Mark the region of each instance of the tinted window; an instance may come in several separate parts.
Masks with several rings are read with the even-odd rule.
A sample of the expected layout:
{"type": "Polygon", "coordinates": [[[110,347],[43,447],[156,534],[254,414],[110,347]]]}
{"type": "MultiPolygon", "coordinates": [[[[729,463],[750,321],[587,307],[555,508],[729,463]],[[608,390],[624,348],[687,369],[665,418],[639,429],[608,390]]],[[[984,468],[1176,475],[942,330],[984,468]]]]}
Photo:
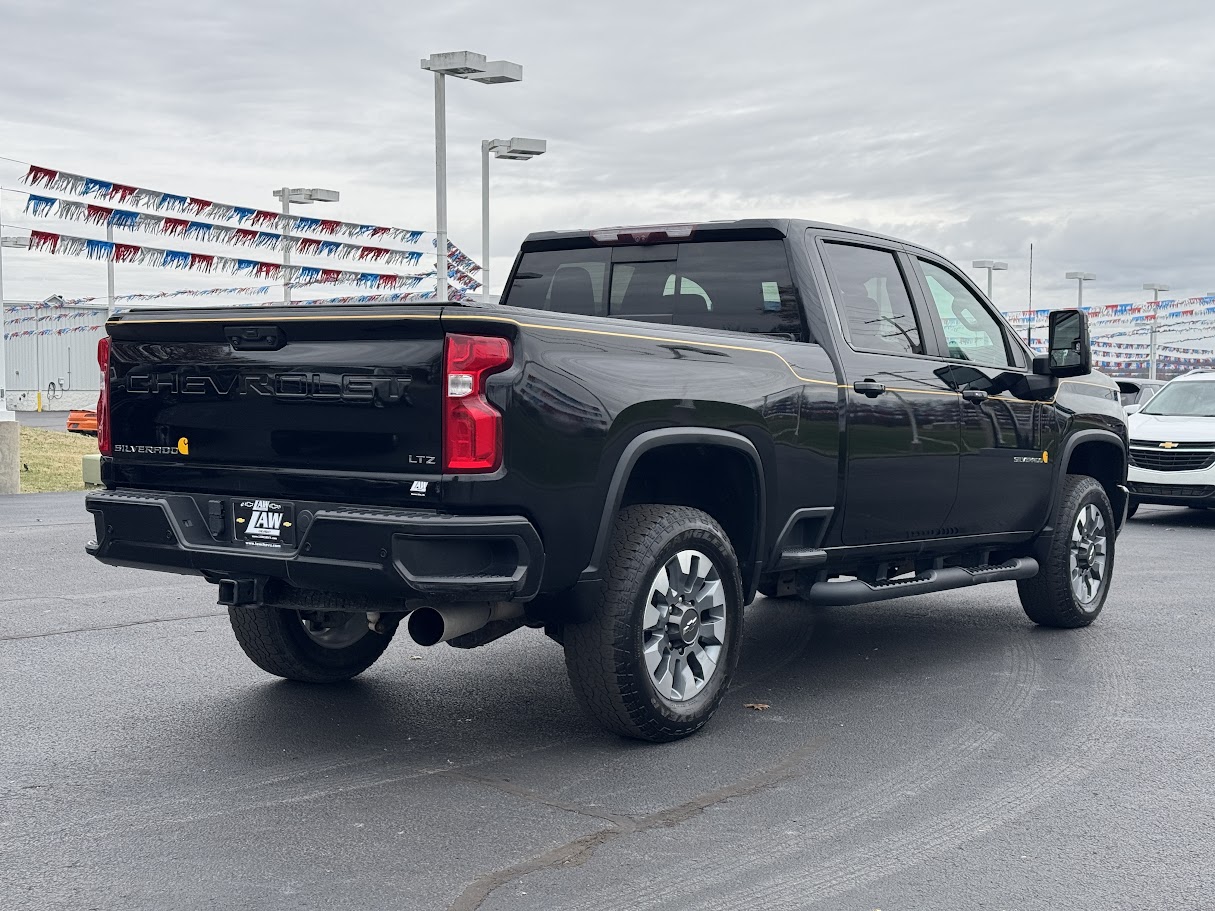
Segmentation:
{"type": "Polygon", "coordinates": [[[802,319],[790,274],[784,244],[778,240],[695,242],[644,248],[628,247],[524,253],[514,280],[503,301],[505,305],[713,328],[723,330],[787,335],[794,338],[803,338],[802,319]],[[645,249],[653,258],[638,261],[638,249],[645,249]],[[631,261],[612,262],[614,250],[618,259],[631,261]]]}
{"type": "Polygon", "coordinates": [[[992,366],[1012,366],[1000,323],[980,300],[952,273],[928,261],[919,260],[933,301],[943,326],[949,357],[992,366]]]}
{"type": "Polygon", "coordinates": [[[894,254],[872,248],[828,242],[824,246],[833,277],[835,296],[853,348],[918,354],[923,352],[920,331],[905,281],[894,254]]]}
{"type": "Polygon", "coordinates": [[[524,254],[523,259],[502,302],[518,307],[591,315],[605,315],[604,294],[610,262],[610,250],[541,251],[524,254]]]}

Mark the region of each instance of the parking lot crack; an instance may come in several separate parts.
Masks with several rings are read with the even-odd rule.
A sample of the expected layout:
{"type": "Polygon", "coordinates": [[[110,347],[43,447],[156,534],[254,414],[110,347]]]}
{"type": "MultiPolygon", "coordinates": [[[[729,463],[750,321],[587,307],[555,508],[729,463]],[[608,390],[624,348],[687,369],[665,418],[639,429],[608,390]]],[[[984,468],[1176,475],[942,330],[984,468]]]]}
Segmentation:
{"type": "Polygon", "coordinates": [[[468,885],[450,907],[450,911],[477,911],[492,894],[506,884],[533,873],[581,866],[589,860],[597,848],[620,837],[680,824],[716,805],[755,794],[798,776],[800,764],[824,745],[825,738],[816,738],[778,763],[729,785],[708,791],[677,805],[644,815],[615,815],[553,799],[505,781],[461,772],[462,776],[548,806],[609,821],[609,827],[579,837],[543,853],[505,868],[482,875],[468,885]]]}
{"type": "Polygon", "coordinates": [[[204,614],[133,621],[122,623],[57,630],[39,633],[0,636],[0,641],[12,641],[44,638],[54,636],[96,631],[114,630],[143,625],[178,622],[183,621],[226,616],[226,612],[213,612],[204,614]]]}

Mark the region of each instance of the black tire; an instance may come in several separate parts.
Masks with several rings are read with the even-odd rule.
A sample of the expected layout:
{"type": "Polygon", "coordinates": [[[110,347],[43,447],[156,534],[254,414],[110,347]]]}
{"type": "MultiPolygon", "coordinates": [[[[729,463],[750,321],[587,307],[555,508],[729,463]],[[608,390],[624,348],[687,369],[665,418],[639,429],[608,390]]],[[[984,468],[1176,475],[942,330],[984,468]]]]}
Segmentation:
{"type": "Polygon", "coordinates": [[[625,508],[616,519],[604,566],[604,594],[591,620],[565,626],[564,644],[567,669],[574,690],[586,710],[608,730],[626,737],[665,743],[691,734],[705,725],[721,702],[738,659],[742,633],[742,591],[736,556],[728,537],[716,521],[703,511],[681,506],[642,505],[625,508]],[[723,603],[702,611],[667,603],[649,611],[651,617],[669,616],[671,624],[645,628],[651,587],[679,554],[695,550],[687,591],[721,591],[723,603]],[[645,658],[659,657],[655,668],[675,668],[669,693],[663,693],[645,658]],[[719,588],[697,588],[701,571],[709,587],[716,576],[719,588]],[[671,698],[681,678],[688,697],[671,698]],[[718,616],[725,625],[719,639],[715,633],[718,616]],[[674,644],[677,634],[695,638],[674,644]],[[679,616],[686,618],[686,627],[674,621],[679,616]],[[670,640],[654,629],[670,631],[670,640]],[[710,632],[702,636],[701,621],[710,632]]]}
{"type": "MultiPolygon", "coordinates": [[[[1018,591],[1025,614],[1036,624],[1056,628],[1077,628],[1089,625],[1100,613],[1108,593],[1115,563],[1115,526],[1112,509],[1104,488],[1092,477],[1069,474],[1065,479],[1063,489],[1054,519],[1055,531],[1046,557],[1037,576],[1018,582],[1018,591]],[[1087,599],[1079,597],[1073,586],[1073,535],[1082,512],[1091,517],[1090,505],[1099,513],[1105,536],[1101,549],[1105,559],[1097,581],[1087,599]]],[[[1088,575],[1083,569],[1093,558],[1094,552],[1090,550],[1077,561],[1077,568],[1082,576],[1088,575]]]]}
{"type": "Polygon", "coordinates": [[[335,608],[351,606],[349,599],[317,593],[299,592],[295,606],[228,607],[230,623],[240,647],[256,665],[269,673],[292,680],[313,683],[332,683],[350,679],[368,669],[383,653],[395,634],[399,616],[386,613],[381,621],[385,632],[374,632],[367,627],[366,611],[375,610],[374,605],[369,605],[362,611],[340,613],[335,608]],[[323,644],[305,628],[305,617],[325,618],[334,625],[349,617],[349,632],[329,645],[323,644]],[[362,635],[358,634],[357,623],[362,623],[362,635]]]}
{"type": "Polygon", "coordinates": [[[1130,497],[1128,503],[1127,518],[1129,519],[1135,515],[1140,505],[1140,501],[1133,497],[1130,497]]]}

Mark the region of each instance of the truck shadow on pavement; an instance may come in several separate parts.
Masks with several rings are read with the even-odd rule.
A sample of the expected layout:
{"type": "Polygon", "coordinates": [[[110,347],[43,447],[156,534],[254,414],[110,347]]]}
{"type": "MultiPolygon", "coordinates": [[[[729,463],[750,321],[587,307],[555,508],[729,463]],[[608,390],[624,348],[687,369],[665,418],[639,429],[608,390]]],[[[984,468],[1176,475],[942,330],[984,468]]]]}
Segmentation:
{"type": "Polygon", "coordinates": [[[1208,528],[1215,529],[1215,509],[1194,509],[1183,507],[1159,506],[1146,506],[1141,506],[1134,517],[1127,520],[1127,527],[1147,526],[1151,527],[1208,528]]]}
{"type": "MultiPolygon", "coordinates": [[[[423,764],[444,763],[456,753],[463,763],[540,749],[563,749],[578,741],[610,755],[625,751],[679,750],[679,744],[664,747],[632,742],[605,734],[584,717],[566,679],[561,649],[538,633],[529,631],[472,653],[439,647],[427,651],[400,637],[377,666],[349,683],[319,687],[269,679],[249,685],[236,682],[191,708],[189,725],[180,734],[206,742],[230,763],[323,754],[386,755],[423,764]]],[[[816,609],[797,601],[760,600],[749,608],[743,650],[734,680],[715,722],[686,743],[733,739],[758,724],[771,733],[777,720],[807,736],[825,719],[845,714],[862,726],[873,708],[920,694],[935,681],[971,680],[1003,672],[1009,645],[1035,641],[1034,630],[1017,606],[1014,588],[1000,585],[1000,605],[973,606],[965,597],[932,595],[863,608],[816,609]]],[[[983,696],[982,687],[975,687],[976,709],[983,696]]]]}

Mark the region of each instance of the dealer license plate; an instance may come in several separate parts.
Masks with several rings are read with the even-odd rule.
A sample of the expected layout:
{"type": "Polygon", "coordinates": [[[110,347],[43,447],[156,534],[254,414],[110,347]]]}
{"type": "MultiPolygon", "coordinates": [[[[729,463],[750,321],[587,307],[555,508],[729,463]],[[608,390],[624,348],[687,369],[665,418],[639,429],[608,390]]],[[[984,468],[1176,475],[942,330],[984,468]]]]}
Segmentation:
{"type": "Polygon", "coordinates": [[[232,507],[236,540],[261,545],[294,546],[295,538],[294,505],[290,503],[278,500],[242,499],[232,501],[232,507]]]}

